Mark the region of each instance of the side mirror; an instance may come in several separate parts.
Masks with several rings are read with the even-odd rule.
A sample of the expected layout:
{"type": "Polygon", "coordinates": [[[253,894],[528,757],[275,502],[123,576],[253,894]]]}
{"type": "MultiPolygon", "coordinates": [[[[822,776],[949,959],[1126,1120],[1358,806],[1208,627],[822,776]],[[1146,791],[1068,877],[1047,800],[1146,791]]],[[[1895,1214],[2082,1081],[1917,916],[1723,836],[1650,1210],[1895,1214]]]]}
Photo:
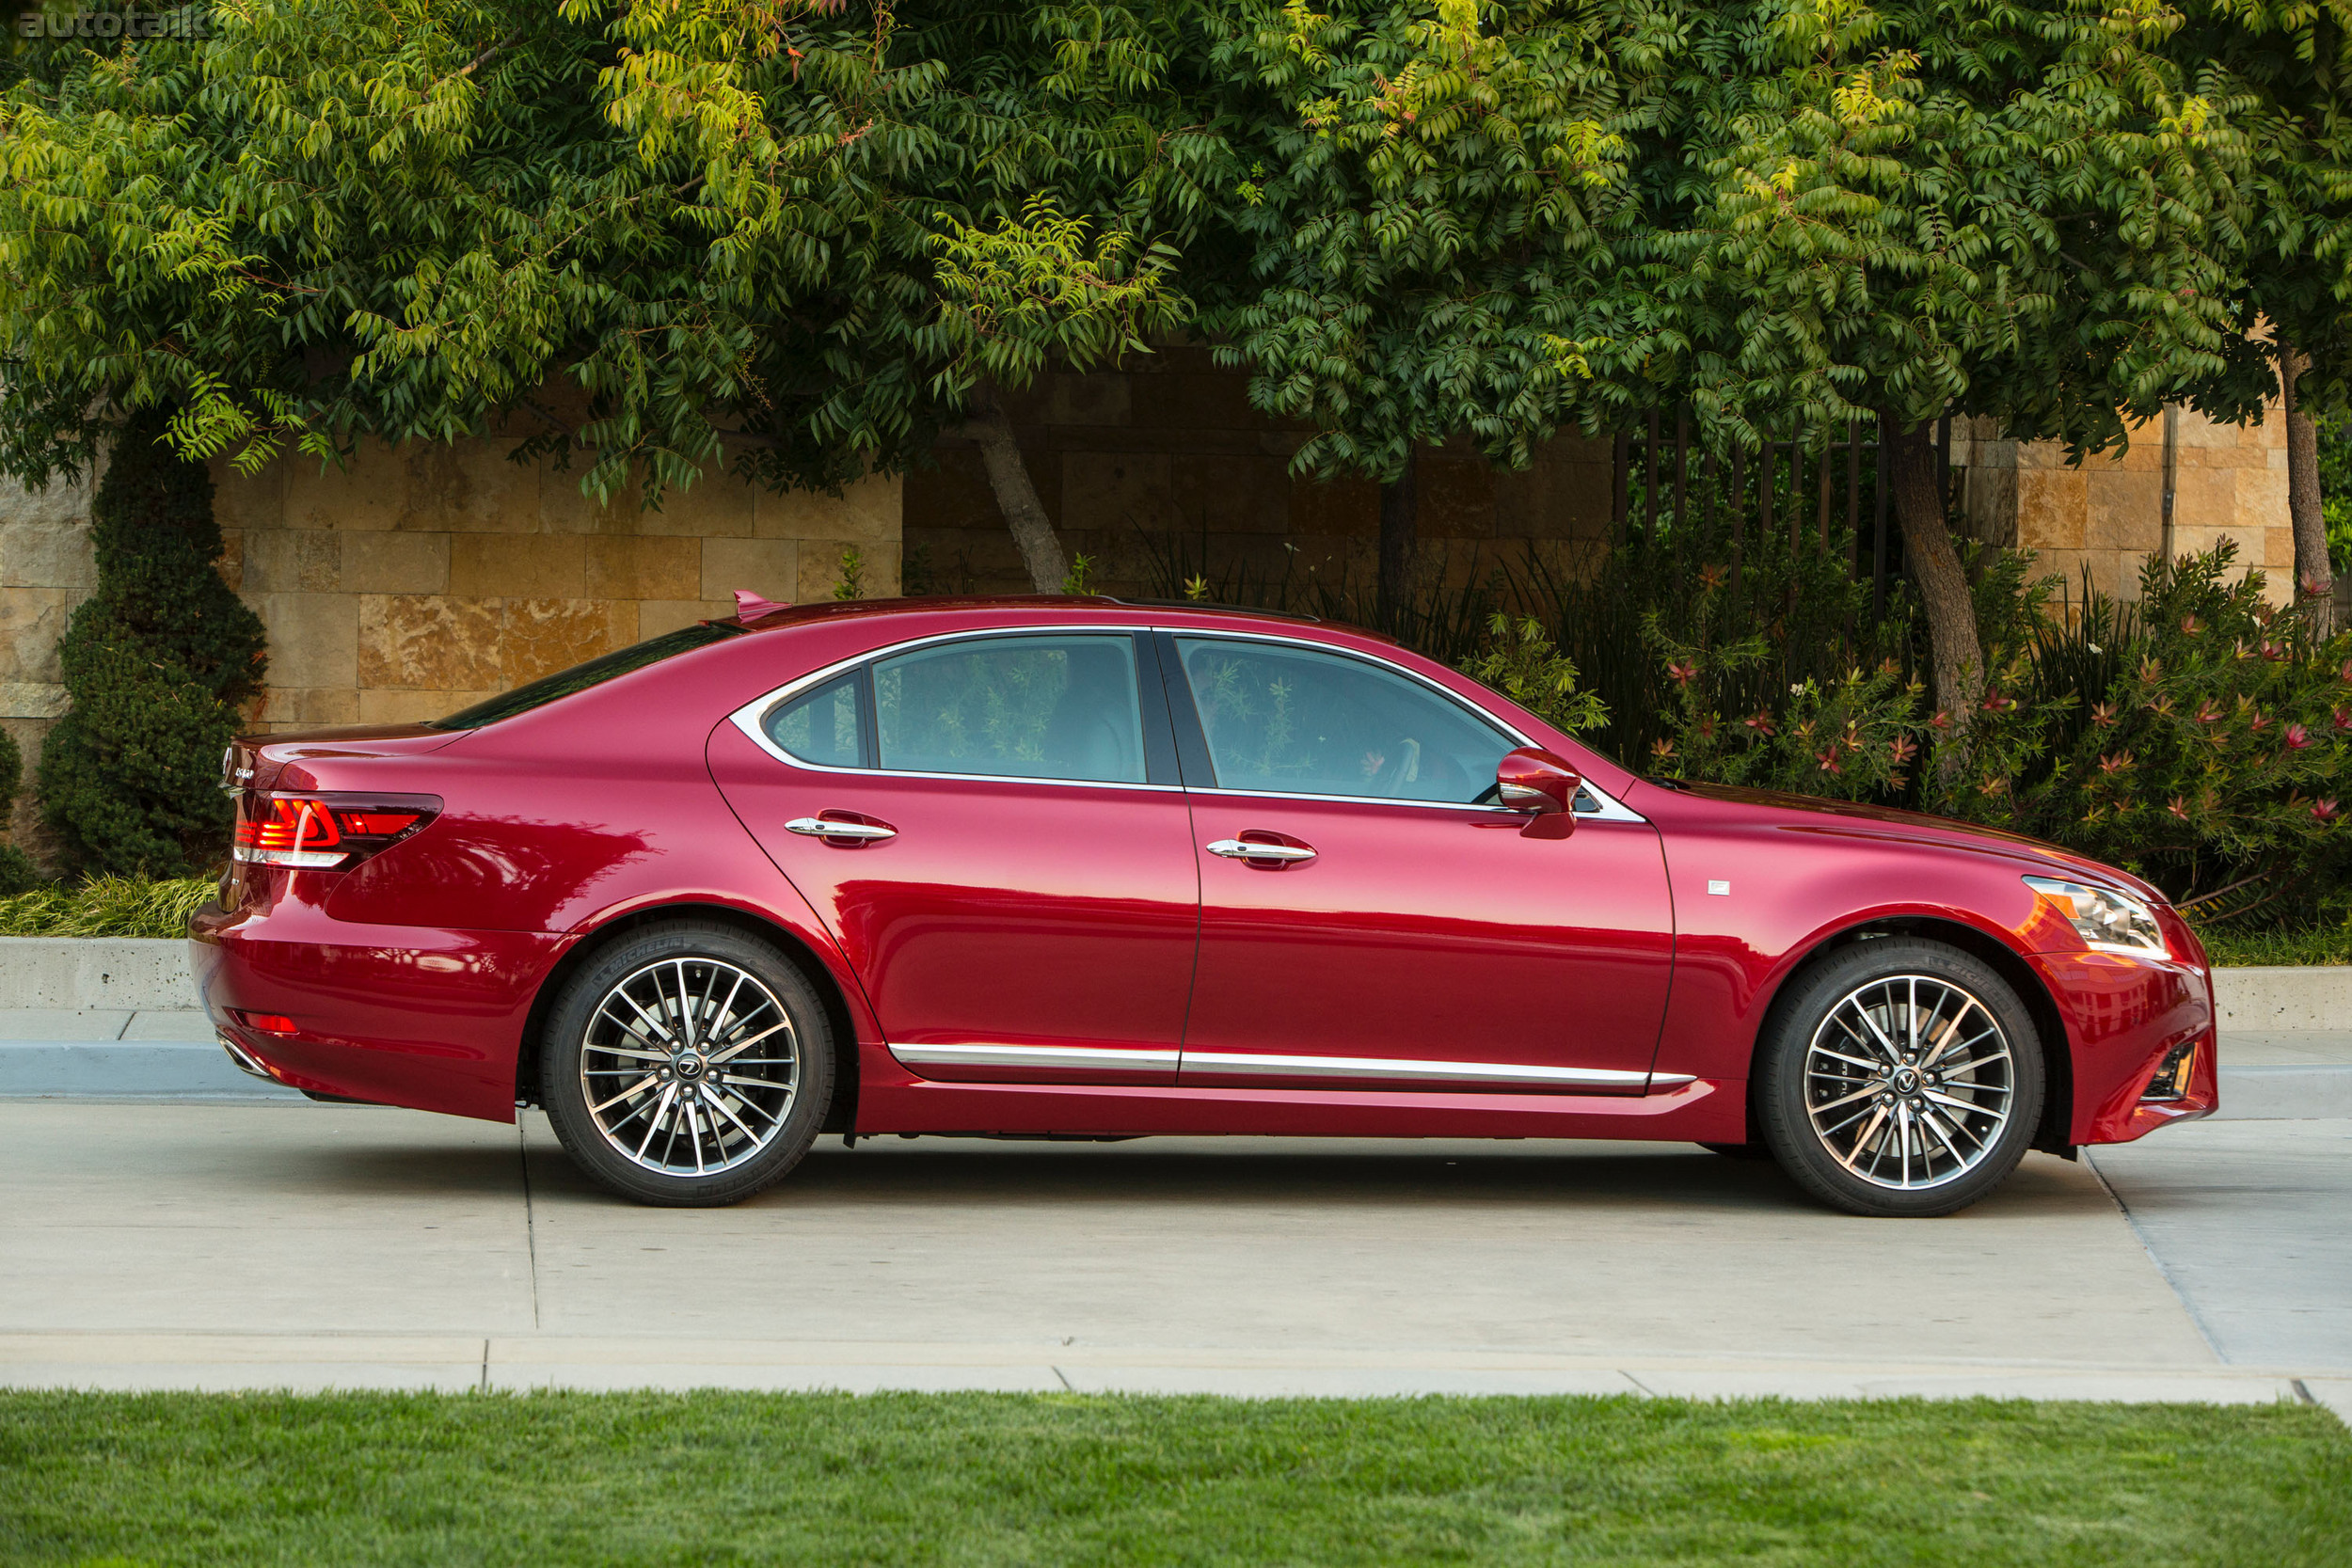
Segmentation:
{"type": "Polygon", "coordinates": [[[1549,830],[1541,836],[1564,836],[1574,830],[1573,801],[1583,781],[1568,761],[1542,748],[1527,747],[1512,751],[1500,760],[1497,770],[1498,800],[1504,808],[1529,814],[1534,820],[1530,828],[1540,825],[1549,830]]]}

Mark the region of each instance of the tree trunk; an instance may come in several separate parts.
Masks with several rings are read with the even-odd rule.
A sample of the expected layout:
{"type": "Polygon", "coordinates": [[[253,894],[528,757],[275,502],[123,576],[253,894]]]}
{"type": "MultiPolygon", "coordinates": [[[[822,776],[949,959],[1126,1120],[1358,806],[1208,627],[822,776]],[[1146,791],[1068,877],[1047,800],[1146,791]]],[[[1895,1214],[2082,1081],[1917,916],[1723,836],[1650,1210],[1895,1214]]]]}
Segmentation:
{"type": "Polygon", "coordinates": [[[1028,571],[1034,591],[1044,594],[1063,593],[1069,573],[1065,555],[1028,474],[1011,425],[991,388],[984,383],[976,388],[972,408],[963,431],[978,446],[993,494],[1028,571]]]}
{"type": "Polygon", "coordinates": [[[2324,630],[2330,619],[2332,582],[2318,466],[2316,424],[2298,396],[2298,380],[2311,367],[2310,357],[2283,341],[2280,344],[2282,405],[2286,423],[2290,507],[2297,594],[2318,610],[2324,630]]]}
{"type": "MultiPolygon", "coordinates": [[[[1941,494],[1937,454],[1927,425],[1893,435],[1889,449],[1893,498],[1904,542],[1906,572],[1917,590],[1927,619],[1931,662],[1931,694],[1936,706],[1948,714],[1953,736],[1964,732],[1974,716],[1983,689],[1985,660],[1976,623],[1970,588],[1947,527],[1941,494]]],[[[1889,420],[1886,429],[1897,430],[1896,421],[1889,420]]]]}
{"type": "Polygon", "coordinates": [[[1395,635],[1400,629],[1409,590],[1417,539],[1417,456],[1409,448],[1403,469],[1397,480],[1381,484],[1379,495],[1379,547],[1376,590],[1376,614],[1379,629],[1395,635]]]}

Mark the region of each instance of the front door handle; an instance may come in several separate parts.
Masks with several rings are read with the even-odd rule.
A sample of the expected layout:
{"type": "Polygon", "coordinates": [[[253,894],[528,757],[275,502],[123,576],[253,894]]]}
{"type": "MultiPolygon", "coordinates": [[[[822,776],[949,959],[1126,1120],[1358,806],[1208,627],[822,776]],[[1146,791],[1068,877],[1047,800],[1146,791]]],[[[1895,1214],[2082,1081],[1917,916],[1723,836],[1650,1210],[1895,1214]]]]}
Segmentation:
{"type": "Polygon", "coordinates": [[[883,841],[897,836],[897,831],[890,827],[872,822],[836,820],[813,816],[790,819],[785,826],[789,832],[834,841],[863,843],[883,841]]]}
{"type": "Polygon", "coordinates": [[[1212,842],[1206,847],[1211,853],[1223,857],[1249,861],[1267,861],[1286,863],[1311,861],[1316,858],[1316,850],[1307,847],[1228,839],[1212,842]]]}

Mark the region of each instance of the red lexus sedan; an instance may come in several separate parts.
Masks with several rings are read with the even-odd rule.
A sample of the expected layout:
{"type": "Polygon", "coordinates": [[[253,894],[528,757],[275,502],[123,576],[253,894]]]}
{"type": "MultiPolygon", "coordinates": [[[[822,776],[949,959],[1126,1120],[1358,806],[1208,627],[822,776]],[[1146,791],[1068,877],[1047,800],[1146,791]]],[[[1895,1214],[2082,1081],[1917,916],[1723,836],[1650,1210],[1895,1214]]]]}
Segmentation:
{"type": "Polygon", "coordinates": [[[1220,1133],[1678,1140],[1772,1157],[1820,1199],[1866,1215],[1944,1214],[1991,1192],[2027,1150],[2127,1140],[2217,1107],[2214,1012],[2207,961],[2190,927],[2143,881],[2043,844],[1912,814],[1642,778],[1466,677],[1370,633],[1300,618],[1095,598],[834,603],[704,623],[602,657],[431,723],[241,740],[226,760],[239,812],[232,868],[190,929],[204,1004],[239,1065],[311,1094],[505,1121],[539,1103],[575,1161],[608,1188],[652,1204],[726,1204],[777,1181],[824,1132],[1093,1138],[1220,1133]]]}

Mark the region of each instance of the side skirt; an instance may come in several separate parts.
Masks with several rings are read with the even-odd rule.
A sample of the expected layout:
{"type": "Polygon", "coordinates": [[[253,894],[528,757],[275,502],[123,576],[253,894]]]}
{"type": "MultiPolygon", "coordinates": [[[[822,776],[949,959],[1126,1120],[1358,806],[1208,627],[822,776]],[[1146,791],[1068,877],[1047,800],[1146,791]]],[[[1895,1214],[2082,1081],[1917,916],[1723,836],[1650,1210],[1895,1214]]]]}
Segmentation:
{"type": "Polygon", "coordinates": [[[1656,1094],[1641,1096],[1289,1088],[1184,1087],[916,1082],[861,1086],[857,1134],[973,1132],[1036,1136],[1246,1135],[1614,1139],[1688,1142],[1738,1142],[1746,1137],[1743,1080],[1699,1080],[1656,1094]]]}

